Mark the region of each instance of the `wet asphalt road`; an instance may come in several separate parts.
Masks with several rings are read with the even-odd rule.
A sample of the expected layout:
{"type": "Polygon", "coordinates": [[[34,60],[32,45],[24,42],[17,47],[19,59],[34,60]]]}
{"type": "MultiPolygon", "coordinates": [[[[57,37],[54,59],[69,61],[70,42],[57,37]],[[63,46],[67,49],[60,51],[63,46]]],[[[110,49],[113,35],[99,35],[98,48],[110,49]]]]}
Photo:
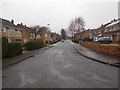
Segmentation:
{"type": "Polygon", "coordinates": [[[79,55],[74,49],[70,40],[65,40],[67,41],[58,44],[51,48],[47,50],[43,53],[35,55],[35,57],[30,58],[18,63],[3,69],[3,88],[117,88],[118,86],[118,68],[96,62],[88,59],[79,55]]]}

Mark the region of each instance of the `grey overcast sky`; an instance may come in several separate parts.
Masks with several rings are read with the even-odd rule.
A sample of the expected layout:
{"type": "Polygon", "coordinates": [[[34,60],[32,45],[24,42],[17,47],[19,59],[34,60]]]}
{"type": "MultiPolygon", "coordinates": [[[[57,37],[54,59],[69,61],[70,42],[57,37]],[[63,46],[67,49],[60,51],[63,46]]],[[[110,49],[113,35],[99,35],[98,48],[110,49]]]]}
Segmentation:
{"type": "Polygon", "coordinates": [[[2,12],[0,15],[2,18],[10,20],[13,19],[15,20],[15,24],[23,22],[21,23],[25,24],[29,26],[38,25],[44,26],[48,24],[50,24],[49,28],[50,27],[52,31],[59,32],[61,28],[67,28],[71,20],[75,18],[76,17],[80,16],[84,19],[85,23],[85,27],[86,29],[91,28],[96,28],[100,26],[103,22],[103,24],[110,21],[115,18],[118,18],[118,0],[105,0],[99,1],[92,0],[88,1],[88,0],[83,1],[79,0],[26,0],[28,1],[24,0],[1,0],[0,3],[0,7],[2,11],[2,12]]]}

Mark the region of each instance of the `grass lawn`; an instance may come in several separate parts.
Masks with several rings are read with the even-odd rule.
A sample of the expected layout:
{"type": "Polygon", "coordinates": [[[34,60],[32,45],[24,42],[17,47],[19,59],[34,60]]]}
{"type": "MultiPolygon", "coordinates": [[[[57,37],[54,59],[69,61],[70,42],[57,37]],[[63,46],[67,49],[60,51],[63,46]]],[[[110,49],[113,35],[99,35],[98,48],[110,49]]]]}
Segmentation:
{"type": "Polygon", "coordinates": [[[114,46],[120,46],[119,44],[100,44],[103,45],[114,46]]]}

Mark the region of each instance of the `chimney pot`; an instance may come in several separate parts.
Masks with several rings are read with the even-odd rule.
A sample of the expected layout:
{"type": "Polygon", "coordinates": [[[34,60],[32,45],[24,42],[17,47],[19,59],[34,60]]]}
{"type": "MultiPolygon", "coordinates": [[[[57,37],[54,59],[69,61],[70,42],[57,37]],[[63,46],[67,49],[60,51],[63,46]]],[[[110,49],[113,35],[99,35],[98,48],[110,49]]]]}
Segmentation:
{"type": "Polygon", "coordinates": [[[12,18],[11,23],[14,24],[14,20],[12,18]]]}

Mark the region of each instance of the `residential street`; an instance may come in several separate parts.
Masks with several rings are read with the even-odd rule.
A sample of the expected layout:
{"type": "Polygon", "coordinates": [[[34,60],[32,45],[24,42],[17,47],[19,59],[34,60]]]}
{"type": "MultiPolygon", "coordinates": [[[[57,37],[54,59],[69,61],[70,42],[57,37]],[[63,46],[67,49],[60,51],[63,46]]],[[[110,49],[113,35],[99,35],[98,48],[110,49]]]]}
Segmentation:
{"type": "Polygon", "coordinates": [[[118,86],[118,68],[97,62],[93,61],[82,56],[74,49],[72,45],[72,41],[68,40],[63,41],[65,42],[61,42],[55,45],[51,48],[46,50],[42,53],[37,54],[33,57],[27,59],[23,61],[10,66],[3,69],[3,88],[117,88],[118,86]]]}

